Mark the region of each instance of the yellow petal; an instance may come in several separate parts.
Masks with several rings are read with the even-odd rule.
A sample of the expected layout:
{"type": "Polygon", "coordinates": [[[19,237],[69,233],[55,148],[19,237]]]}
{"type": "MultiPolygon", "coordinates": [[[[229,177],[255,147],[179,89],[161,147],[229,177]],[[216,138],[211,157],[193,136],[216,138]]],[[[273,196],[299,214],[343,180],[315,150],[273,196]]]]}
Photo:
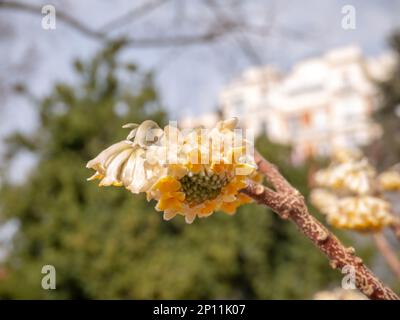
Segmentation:
{"type": "Polygon", "coordinates": [[[183,202],[185,199],[185,193],[183,192],[173,192],[172,194],[173,198],[177,199],[178,201],[183,202]]]}
{"type": "Polygon", "coordinates": [[[225,172],[229,171],[231,167],[230,165],[222,163],[213,163],[211,166],[211,170],[215,173],[219,174],[225,172]]]}
{"type": "Polygon", "coordinates": [[[187,165],[188,168],[191,172],[196,174],[200,172],[202,168],[202,164],[193,164],[191,163],[187,165]]]}
{"type": "Polygon", "coordinates": [[[246,164],[239,164],[236,166],[235,173],[237,175],[249,175],[253,173],[256,169],[256,167],[252,165],[246,164]]]}
{"type": "Polygon", "coordinates": [[[156,209],[160,211],[164,211],[168,209],[177,210],[181,210],[183,205],[184,195],[183,193],[179,192],[174,192],[172,193],[168,193],[162,196],[158,202],[156,209]]]}
{"type": "Polygon", "coordinates": [[[171,164],[168,169],[168,173],[172,176],[178,179],[182,178],[184,176],[187,174],[187,167],[186,169],[183,165],[175,164],[171,164]]]}
{"type": "Polygon", "coordinates": [[[236,201],[232,202],[225,202],[220,206],[220,210],[221,210],[228,214],[233,214],[235,213],[237,208],[240,204],[236,201]]]}
{"type": "Polygon", "coordinates": [[[175,217],[178,213],[176,210],[173,210],[169,209],[171,210],[166,210],[163,215],[163,219],[167,221],[170,220],[175,217]]]}
{"type": "Polygon", "coordinates": [[[250,197],[244,194],[240,193],[239,195],[238,193],[237,199],[240,203],[241,205],[244,204],[250,203],[253,202],[253,199],[250,197]]]}
{"type": "Polygon", "coordinates": [[[203,217],[207,216],[211,214],[215,211],[216,205],[216,201],[212,201],[209,200],[205,201],[202,208],[200,208],[199,217],[203,217]]]}
{"type": "Polygon", "coordinates": [[[172,192],[177,191],[181,189],[181,183],[173,177],[169,176],[166,176],[162,178],[154,185],[153,189],[158,190],[161,192],[172,192]]]}

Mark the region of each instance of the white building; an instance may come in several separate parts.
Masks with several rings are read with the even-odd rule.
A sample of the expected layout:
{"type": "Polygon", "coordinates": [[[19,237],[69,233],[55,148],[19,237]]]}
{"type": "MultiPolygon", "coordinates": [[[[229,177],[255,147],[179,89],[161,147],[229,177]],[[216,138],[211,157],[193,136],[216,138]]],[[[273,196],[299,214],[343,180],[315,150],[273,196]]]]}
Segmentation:
{"type": "MultiPolygon", "coordinates": [[[[220,92],[219,101],[223,118],[235,116],[239,118],[243,127],[252,128],[257,135],[264,130],[272,141],[292,144],[294,148],[294,156],[297,161],[309,156],[327,155],[337,146],[353,147],[367,144],[380,135],[380,128],[372,122],[371,115],[377,106],[377,92],[374,82],[387,76],[393,65],[394,60],[391,53],[368,59],[364,57],[358,47],[351,46],[330,51],[322,56],[298,62],[288,74],[283,74],[273,67],[252,68],[230,83],[220,92]]],[[[206,115],[202,117],[184,119],[185,124],[210,126],[217,120],[217,116],[206,115]]]]}

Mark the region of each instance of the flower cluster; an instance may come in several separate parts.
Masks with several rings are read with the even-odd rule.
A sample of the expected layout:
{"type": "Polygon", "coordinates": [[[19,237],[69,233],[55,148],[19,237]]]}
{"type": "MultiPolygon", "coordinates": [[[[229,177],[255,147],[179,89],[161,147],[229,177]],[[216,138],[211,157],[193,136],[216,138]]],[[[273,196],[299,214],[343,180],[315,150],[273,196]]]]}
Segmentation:
{"type": "Polygon", "coordinates": [[[257,174],[253,154],[253,147],[252,142],[244,138],[241,130],[235,129],[237,124],[236,118],[220,122],[211,130],[199,129],[188,131],[179,130],[176,126],[169,125],[162,129],[153,121],[148,120],[139,125],[135,124],[128,124],[123,127],[131,129],[127,139],[117,143],[104,150],[95,158],[87,163],[87,167],[97,171],[89,180],[100,179],[100,186],[123,186],[133,193],[145,192],[149,201],[153,199],[157,201],[156,210],[164,212],[164,219],[168,220],[178,215],[183,215],[187,223],[191,223],[196,217],[207,217],[218,209],[232,215],[240,205],[251,202],[251,198],[239,192],[250,180],[259,181],[261,177],[257,174]]]}
{"type": "Polygon", "coordinates": [[[373,187],[373,180],[376,174],[374,169],[371,167],[366,159],[362,159],[358,160],[332,164],[329,168],[318,171],[315,176],[315,180],[317,184],[326,187],[331,188],[340,192],[350,192],[358,194],[366,194],[370,193],[373,187]]]}
{"type": "Polygon", "coordinates": [[[342,149],[333,154],[333,163],[327,168],[319,171],[315,174],[315,181],[319,188],[313,190],[310,197],[312,203],[318,209],[327,216],[327,221],[335,227],[359,231],[376,231],[392,224],[395,219],[391,212],[391,207],[389,203],[378,195],[383,186],[393,188],[393,177],[385,173],[378,176],[375,170],[362,155],[360,151],[351,151],[342,149]]]}
{"type": "Polygon", "coordinates": [[[378,176],[379,185],[382,190],[389,191],[399,191],[400,189],[400,172],[394,169],[391,169],[387,171],[382,173],[378,176]]]}

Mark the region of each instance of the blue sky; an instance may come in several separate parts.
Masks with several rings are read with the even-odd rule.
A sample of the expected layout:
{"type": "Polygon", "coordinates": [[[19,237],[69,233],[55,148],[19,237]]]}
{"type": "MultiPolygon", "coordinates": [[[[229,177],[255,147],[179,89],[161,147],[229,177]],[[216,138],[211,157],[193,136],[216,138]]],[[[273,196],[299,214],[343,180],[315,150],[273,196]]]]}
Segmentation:
{"type": "MultiPolygon", "coordinates": [[[[271,25],[271,33],[265,38],[254,40],[253,47],[264,64],[272,64],[284,70],[289,69],[296,61],[322,53],[331,48],[351,44],[360,45],[366,55],[375,55],[386,49],[386,39],[390,32],[399,25],[400,1],[388,0],[341,1],[331,0],[320,1],[314,0],[300,1],[288,0],[274,1],[248,0],[245,15],[238,15],[238,19],[245,17],[256,23],[271,25]],[[350,4],[356,8],[356,30],[341,29],[342,7],[350,4]]],[[[173,118],[183,115],[193,115],[213,110],[217,103],[217,95],[221,87],[242,71],[254,63],[243,54],[233,39],[229,37],[213,45],[162,49],[129,49],[124,52],[124,57],[134,61],[144,68],[149,70],[156,68],[156,81],[164,103],[173,118]]],[[[10,34],[3,33],[0,37],[1,73],[0,81],[11,82],[17,79],[26,80],[31,90],[38,96],[44,95],[56,80],[73,81],[71,62],[74,57],[90,57],[99,47],[99,43],[77,32],[61,22],[57,20],[57,30],[47,31],[41,28],[41,14],[34,15],[12,11],[0,11],[0,24],[10,28],[10,34]]],[[[203,8],[201,0],[171,0],[168,4],[161,7],[137,23],[129,24],[115,32],[132,34],[136,36],[145,36],[179,30],[190,33],[202,29],[204,20],[211,15],[203,8]],[[180,22],[177,9],[185,10],[189,19],[180,22]],[[175,30],[169,29],[173,20],[175,30]]],[[[52,3],[58,9],[68,13],[89,26],[96,28],[117,17],[142,1],[117,0],[113,1],[99,0],[73,1],[63,0],[48,2],[33,0],[29,3],[44,4],[52,3]]],[[[0,111],[0,137],[15,129],[29,131],[36,126],[36,115],[32,106],[22,99],[11,95],[5,100],[3,95],[0,111]]],[[[221,5],[230,1],[218,0],[221,5]]]]}

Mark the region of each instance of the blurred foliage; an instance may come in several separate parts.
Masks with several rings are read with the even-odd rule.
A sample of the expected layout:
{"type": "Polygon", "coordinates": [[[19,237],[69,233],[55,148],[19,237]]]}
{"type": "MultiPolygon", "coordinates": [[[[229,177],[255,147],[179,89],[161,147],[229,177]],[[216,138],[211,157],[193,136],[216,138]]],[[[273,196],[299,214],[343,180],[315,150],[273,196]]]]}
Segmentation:
{"type": "Polygon", "coordinates": [[[389,42],[392,49],[395,55],[396,61],[395,66],[387,80],[378,83],[378,88],[380,89],[381,99],[380,107],[375,114],[375,118],[381,125],[384,130],[382,138],[375,144],[368,148],[368,154],[374,159],[376,164],[380,169],[384,169],[400,161],[400,31],[399,31],[391,35],[389,42]]]}
{"type": "MultiPolygon", "coordinates": [[[[162,215],[154,211],[153,205],[121,188],[99,188],[96,183],[85,181],[92,174],[85,168],[86,162],[107,146],[124,138],[127,132],[120,128],[123,123],[138,122],[151,118],[163,125],[167,118],[161,107],[150,76],[131,64],[121,64],[117,58],[122,43],[114,43],[99,53],[89,62],[78,61],[74,64],[77,74],[77,81],[74,85],[56,84],[52,94],[39,103],[40,124],[35,132],[29,135],[14,135],[8,139],[8,160],[3,167],[4,176],[0,191],[0,216],[2,221],[17,219],[20,226],[13,243],[13,249],[3,267],[5,274],[0,281],[0,298],[7,298],[198,298],[259,298],[263,299],[292,298],[309,298],[316,291],[323,289],[334,280],[336,285],[341,278],[341,274],[330,269],[325,257],[287,221],[283,221],[267,209],[253,204],[242,207],[234,217],[217,213],[206,219],[198,219],[191,225],[186,225],[180,216],[168,222],[162,220],[162,215]],[[35,153],[39,161],[23,184],[13,184],[6,178],[9,166],[16,154],[27,149],[35,153]],[[54,265],[57,272],[57,290],[41,289],[41,267],[47,264],[54,265]]],[[[273,144],[263,137],[257,140],[258,150],[276,163],[291,182],[307,195],[307,174],[310,164],[294,168],[290,163],[290,148],[273,144]]]]}

